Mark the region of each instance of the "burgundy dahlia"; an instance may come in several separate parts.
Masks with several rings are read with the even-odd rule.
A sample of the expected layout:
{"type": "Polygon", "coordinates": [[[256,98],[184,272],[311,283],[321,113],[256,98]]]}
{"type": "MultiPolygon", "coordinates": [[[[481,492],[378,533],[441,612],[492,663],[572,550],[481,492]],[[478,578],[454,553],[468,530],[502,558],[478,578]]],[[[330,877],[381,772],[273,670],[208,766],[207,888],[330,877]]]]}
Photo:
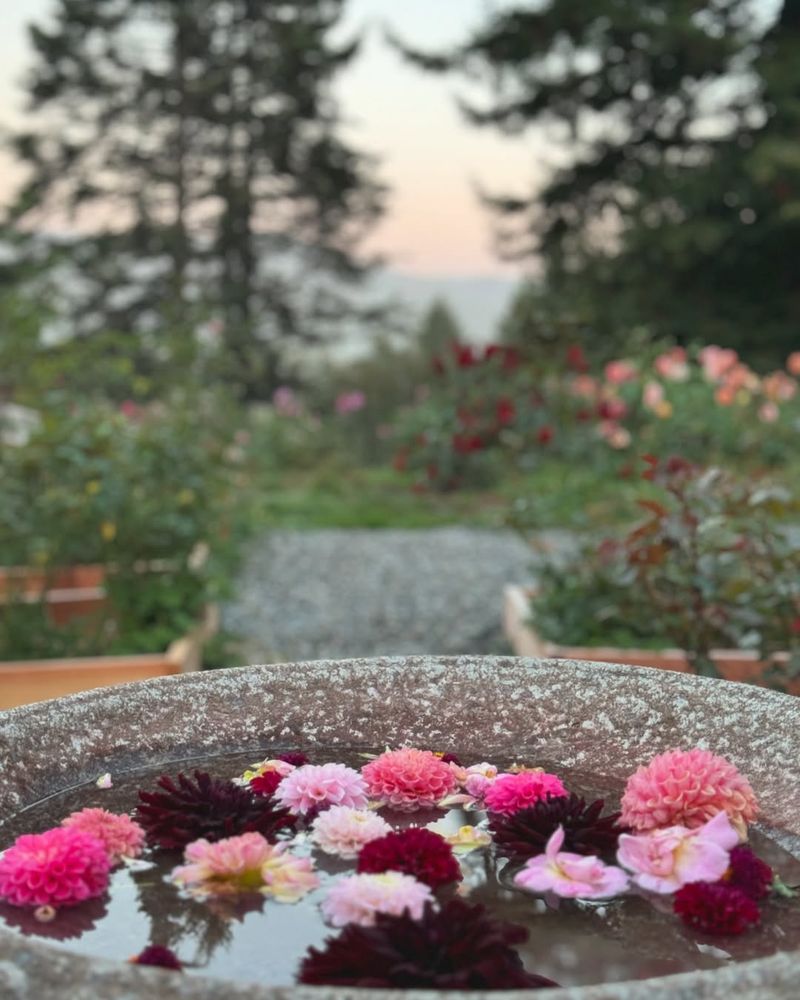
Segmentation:
{"type": "Polygon", "coordinates": [[[402,831],[389,833],[365,844],[359,853],[357,869],[358,873],[377,874],[391,870],[410,875],[434,889],[460,879],[462,872],[451,847],[443,837],[429,829],[412,827],[402,831]]]}
{"type": "Polygon", "coordinates": [[[132,964],[151,966],[178,971],[182,970],[182,964],[175,954],[168,948],[157,945],[152,945],[145,948],[141,953],[130,960],[132,964]]]}
{"type": "Polygon", "coordinates": [[[458,767],[462,767],[462,762],[456,754],[447,752],[449,753],[443,753],[440,758],[443,763],[449,764],[453,764],[458,767]]]}
{"type": "Polygon", "coordinates": [[[473,906],[459,899],[444,904],[439,911],[428,903],[420,920],[413,920],[408,915],[394,916],[379,914],[373,928],[349,924],[338,936],[327,939],[323,949],[310,948],[300,967],[299,980],[302,984],[408,989],[471,990],[537,988],[557,985],[549,979],[526,972],[514,946],[524,943],[529,935],[525,927],[492,919],[482,905],[473,906]]]}
{"type": "Polygon", "coordinates": [[[685,885],[674,894],[674,911],[687,925],[700,932],[713,935],[738,935],[759,922],[760,912],[756,902],[740,889],[720,883],[695,882],[685,885]]]}
{"type": "Polygon", "coordinates": [[[295,767],[305,766],[310,762],[307,755],[300,751],[292,751],[277,755],[276,759],[292,765],[295,767]]]}
{"type": "Polygon", "coordinates": [[[769,894],[774,880],[774,874],[772,868],[755,854],[752,849],[744,845],[738,845],[731,850],[729,856],[730,868],[724,880],[726,885],[737,888],[754,900],[762,899],[769,894]]]}
{"type": "Polygon", "coordinates": [[[249,783],[249,787],[251,791],[259,796],[268,797],[272,796],[280,783],[284,778],[278,771],[268,771],[262,775],[252,778],[249,783]]]}
{"type": "Polygon", "coordinates": [[[561,797],[551,796],[509,816],[493,815],[490,827],[498,852],[510,857],[525,858],[543,854],[549,839],[559,826],[563,828],[565,834],[563,850],[579,854],[602,857],[615,854],[619,835],[625,830],[619,824],[620,814],[616,812],[603,816],[604,800],[598,799],[587,806],[585,800],[573,794],[561,797]]]}
{"type": "Polygon", "coordinates": [[[140,801],[134,816],[144,829],[149,845],[166,849],[182,849],[192,841],[203,838],[213,842],[228,837],[249,832],[257,832],[274,842],[279,831],[293,827],[294,820],[288,810],[278,808],[270,799],[258,796],[228,780],[214,779],[207,773],[195,771],[194,780],[180,773],[175,780],[163,774],[157,781],[159,792],[138,791],[140,801]]]}

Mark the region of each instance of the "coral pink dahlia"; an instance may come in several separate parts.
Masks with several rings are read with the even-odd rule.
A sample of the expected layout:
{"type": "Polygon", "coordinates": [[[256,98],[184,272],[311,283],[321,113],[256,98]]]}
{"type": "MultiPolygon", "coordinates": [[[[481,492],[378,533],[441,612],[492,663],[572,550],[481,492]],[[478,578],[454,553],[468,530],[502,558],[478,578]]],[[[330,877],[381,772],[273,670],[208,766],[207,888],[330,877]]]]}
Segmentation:
{"type": "Polygon", "coordinates": [[[0,856],[0,898],[16,906],[70,906],[103,894],[108,886],[111,863],[103,842],[91,835],[76,829],[58,827],[39,834],[22,835],[0,856]]]}
{"type": "Polygon", "coordinates": [[[387,751],[363,767],[362,771],[370,796],[383,802],[392,809],[409,812],[433,807],[457,787],[458,780],[453,768],[430,751],[406,748],[393,751],[387,751]]]}
{"type": "Polygon", "coordinates": [[[297,768],[282,780],[275,793],[275,802],[296,814],[305,814],[318,809],[334,805],[340,805],[358,809],[365,808],[368,803],[366,783],[358,771],[339,763],[328,763],[323,765],[305,765],[297,768]]]}
{"type": "Polygon", "coordinates": [[[673,750],[658,755],[647,765],[640,767],[628,780],[622,800],[621,822],[634,829],[643,831],[678,825],[693,829],[701,826],[717,813],[725,811],[741,837],[745,832],[747,823],[755,819],[758,809],[755,795],[748,781],[729,761],[706,750],[694,749],[689,751],[673,750]]]}
{"type": "Polygon", "coordinates": [[[483,800],[488,811],[495,814],[509,816],[523,809],[531,807],[548,797],[554,798],[567,797],[568,793],[558,776],[540,771],[526,771],[516,774],[504,774],[495,779],[485,792],[483,800]]]}
{"type": "Polygon", "coordinates": [[[400,916],[406,911],[414,919],[419,919],[422,915],[425,903],[434,901],[430,888],[412,877],[398,872],[387,872],[380,874],[357,874],[337,881],[331,888],[321,906],[324,917],[332,926],[341,927],[353,923],[363,926],[373,926],[378,913],[400,916]]]}
{"type": "Polygon", "coordinates": [[[368,810],[358,810],[345,806],[332,806],[317,817],[312,824],[311,831],[312,839],[326,853],[345,858],[354,858],[364,845],[391,832],[391,828],[387,822],[375,813],[368,810]]]}
{"type": "Polygon", "coordinates": [[[95,837],[103,843],[112,863],[116,865],[123,857],[136,858],[141,854],[144,846],[145,836],[144,829],[127,814],[115,814],[101,808],[86,808],[73,813],[62,821],[63,827],[79,830],[95,837]]]}

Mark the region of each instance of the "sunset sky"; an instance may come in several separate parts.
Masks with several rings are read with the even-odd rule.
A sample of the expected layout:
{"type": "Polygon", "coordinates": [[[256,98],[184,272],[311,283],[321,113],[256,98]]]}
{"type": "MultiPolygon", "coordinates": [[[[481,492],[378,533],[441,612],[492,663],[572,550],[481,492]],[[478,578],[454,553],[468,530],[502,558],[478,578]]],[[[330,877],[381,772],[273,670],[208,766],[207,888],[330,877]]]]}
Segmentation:
{"type": "MultiPolygon", "coordinates": [[[[474,189],[477,184],[495,190],[528,189],[546,170],[548,149],[533,139],[511,140],[471,128],[462,121],[453,99],[460,86],[455,80],[427,76],[405,64],[382,40],[382,26],[387,24],[410,41],[427,48],[461,38],[468,27],[480,19],[482,11],[509,3],[505,0],[351,0],[346,27],[366,29],[367,37],[360,57],[341,80],[340,93],[353,137],[382,159],[382,176],[392,189],[390,212],[373,239],[373,247],[387,254],[394,269],[430,275],[512,275],[515,271],[498,263],[492,253],[489,219],[477,200],[474,189]]],[[[52,0],[24,0],[18,4],[4,3],[0,12],[0,125],[13,124],[18,118],[22,95],[19,85],[30,57],[24,23],[45,16],[52,0]]],[[[3,160],[0,197],[6,198],[16,178],[12,165],[3,160]]]]}

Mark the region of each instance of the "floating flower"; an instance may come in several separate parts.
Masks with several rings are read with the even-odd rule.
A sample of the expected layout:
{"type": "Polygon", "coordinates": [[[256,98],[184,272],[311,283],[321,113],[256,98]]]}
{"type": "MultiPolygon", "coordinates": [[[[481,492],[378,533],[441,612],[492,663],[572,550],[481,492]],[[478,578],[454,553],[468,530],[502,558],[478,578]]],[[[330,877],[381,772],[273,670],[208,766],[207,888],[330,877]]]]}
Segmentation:
{"type": "Polygon", "coordinates": [[[294,767],[304,766],[310,762],[308,756],[301,751],[288,751],[277,756],[276,760],[292,765],[294,767]]]}
{"type": "Polygon", "coordinates": [[[108,886],[111,863],[103,842],[91,835],[76,829],[58,827],[39,834],[22,835],[0,857],[0,897],[15,906],[71,906],[103,894],[108,886]]]}
{"type": "Polygon", "coordinates": [[[769,895],[775,877],[772,868],[755,854],[752,849],[744,845],[737,845],[730,851],[729,860],[729,868],[723,879],[725,884],[739,889],[756,901],[769,895]]]}
{"type": "Polygon", "coordinates": [[[157,781],[158,792],[138,791],[140,802],[134,816],[144,829],[149,844],[165,849],[182,849],[194,840],[216,841],[242,833],[257,832],[273,840],[281,830],[291,829],[295,821],[288,811],[277,807],[271,799],[256,796],[230,781],[214,779],[207,773],[196,771],[193,780],[180,773],[175,780],[163,774],[157,781]]]}
{"type": "Polygon", "coordinates": [[[675,913],[690,927],[707,934],[720,935],[738,935],[759,922],[760,915],[757,903],[743,891],[733,886],[698,881],[684,886],[676,892],[673,905],[675,913]]]}
{"type": "Polygon", "coordinates": [[[302,984],[406,989],[467,990],[538,988],[557,985],[552,981],[525,971],[516,947],[528,939],[526,928],[492,919],[483,906],[472,906],[459,899],[443,904],[439,912],[429,903],[418,921],[409,916],[377,915],[374,927],[366,928],[351,923],[338,935],[327,940],[323,949],[310,948],[300,968],[299,980],[302,984]]]}
{"type": "Polygon", "coordinates": [[[62,821],[62,826],[82,831],[95,837],[104,844],[112,864],[118,863],[123,857],[136,858],[142,853],[145,837],[143,828],[126,814],[115,814],[100,808],[88,808],[73,813],[62,821]]]}
{"type": "Polygon", "coordinates": [[[268,759],[254,765],[243,773],[242,778],[243,781],[249,783],[255,778],[267,775],[271,776],[276,775],[281,779],[289,774],[294,770],[296,765],[280,758],[268,759]]]}
{"type": "Polygon", "coordinates": [[[342,805],[357,809],[365,808],[368,803],[366,784],[359,772],[342,764],[336,763],[328,763],[323,765],[304,765],[294,770],[281,782],[275,794],[275,800],[293,813],[302,814],[332,805],[342,805]]]}
{"type": "Polygon", "coordinates": [[[96,782],[96,786],[100,789],[105,790],[109,789],[113,786],[112,777],[108,772],[98,778],[96,782]]]}
{"type": "Polygon", "coordinates": [[[358,855],[358,873],[380,873],[391,870],[412,876],[434,889],[438,887],[461,879],[462,873],[451,847],[442,836],[428,829],[412,827],[402,831],[391,832],[366,844],[358,855]]]}
{"type": "Polygon", "coordinates": [[[177,971],[181,971],[183,967],[176,955],[168,947],[152,945],[147,947],[140,953],[129,960],[131,964],[150,966],[177,971]]]}
{"type": "Polygon", "coordinates": [[[326,920],[337,928],[352,923],[362,926],[373,926],[378,913],[400,916],[406,911],[414,919],[420,919],[426,902],[434,902],[430,888],[412,877],[393,870],[379,874],[356,874],[340,880],[333,885],[321,905],[322,912],[326,920]]]}
{"type": "Polygon", "coordinates": [[[282,902],[294,902],[319,885],[319,880],[313,869],[313,861],[308,858],[299,858],[290,853],[286,844],[272,845],[259,833],[247,833],[212,843],[202,839],[187,845],[184,855],[185,864],[174,869],[170,879],[198,896],[223,895],[246,892],[258,892],[282,902]]]}
{"type": "Polygon", "coordinates": [[[490,786],[498,776],[498,767],[484,761],[478,764],[469,766],[466,770],[466,776],[462,783],[465,791],[476,799],[481,800],[490,786]]]}
{"type": "Polygon", "coordinates": [[[324,852],[344,858],[355,858],[363,846],[371,841],[392,831],[390,825],[373,811],[353,809],[347,806],[333,806],[316,817],[311,828],[311,837],[324,852]]]}
{"type": "Polygon", "coordinates": [[[522,809],[532,806],[548,797],[567,796],[567,792],[559,778],[552,774],[537,770],[499,776],[486,791],[484,798],[485,805],[490,812],[501,815],[510,815],[522,809]]]}
{"type": "Polygon", "coordinates": [[[561,851],[564,841],[564,830],[559,827],[548,840],[544,854],[529,859],[524,868],[513,878],[516,885],[537,893],[552,892],[561,897],[590,899],[611,897],[619,894],[629,887],[629,879],[626,873],[619,868],[604,864],[598,857],[581,855],[561,851]]]}
{"type": "Polygon", "coordinates": [[[722,757],[700,748],[688,751],[674,750],[659,754],[645,766],[640,767],[628,780],[622,800],[622,824],[637,830],[648,830],[677,825],[698,828],[716,814],[724,811],[743,837],[747,825],[757,816],[757,803],[750,784],[734,765],[722,757]]]}
{"type": "Polygon", "coordinates": [[[269,771],[264,774],[254,777],[249,781],[248,786],[251,792],[259,796],[266,797],[271,797],[277,789],[283,778],[277,771],[269,771]]]}
{"type": "Polygon", "coordinates": [[[729,853],[738,842],[738,835],[725,813],[719,813],[703,826],[694,830],[678,826],[634,836],[622,834],[619,839],[618,862],[633,873],[633,881],[642,888],[657,893],[672,893],[687,883],[701,881],[715,882],[723,877],[729,866],[729,853]]]}
{"type": "Polygon", "coordinates": [[[492,842],[492,838],[488,832],[473,825],[462,825],[456,833],[449,834],[437,828],[434,823],[425,828],[441,836],[450,846],[454,854],[458,855],[470,853],[475,850],[489,846],[492,842]]]}
{"type": "Polygon", "coordinates": [[[406,748],[385,752],[361,769],[371,797],[382,801],[391,808],[402,811],[411,811],[433,807],[455,789],[457,782],[453,769],[430,751],[406,748]]]}
{"type": "Polygon", "coordinates": [[[582,855],[613,856],[616,851],[618,838],[623,829],[619,826],[620,813],[613,813],[603,816],[604,800],[596,800],[587,806],[585,800],[573,794],[556,797],[550,796],[509,816],[495,816],[490,826],[498,852],[512,857],[525,858],[544,853],[548,840],[559,827],[564,831],[564,848],[582,855]]]}

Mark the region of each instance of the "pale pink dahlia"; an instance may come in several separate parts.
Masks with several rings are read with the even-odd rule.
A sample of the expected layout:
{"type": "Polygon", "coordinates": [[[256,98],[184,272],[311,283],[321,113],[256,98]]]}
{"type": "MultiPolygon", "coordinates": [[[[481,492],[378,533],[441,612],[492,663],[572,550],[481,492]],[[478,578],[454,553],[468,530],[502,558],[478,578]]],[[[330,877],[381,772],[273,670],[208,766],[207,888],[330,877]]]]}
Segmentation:
{"type": "Polygon", "coordinates": [[[228,894],[246,892],[258,892],[282,902],[294,902],[319,885],[319,880],[313,869],[313,860],[290,855],[286,844],[271,845],[261,834],[252,832],[210,843],[202,838],[186,846],[184,857],[186,864],[173,869],[171,880],[199,896],[228,894]]]}
{"type": "Polygon", "coordinates": [[[434,900],[430,888],[412,877],[398,872],[391,871],[379,874],[356,874],[337,881],[329,891],[321,906],[325,919],[335,927],[342,927],[350,923],[362,926],[374,926],[376,914],[402,915],[406,910],[412,919],[417,920],[421,918],[425,904],[434,900]]]}
{"type": "Polygon", "coordinates": [[[458,781],[453,769],[430,751],[407,748],[387,751],[363,767],[362,771],[370,796],[383,802],[393,809],[409,812],[425,808],[431,808],[457,788],[458,781]]]}
{"type": "Polygon", "coordinates": [[[136,858],[142,853],[145,837],[143,828],[126,814],[115,814],[101,808],[88,808],[73,813],[62,821],[63,827],[79,830],[95,837],[104,844],[112,864],[118,863],[123,857],[136,858]]]}
{"type": "Polygon", "coordinates": [[[278,786],[274,794],[275,801],[281,806],[289,809],[296,814],[304,814],[313,810],[334,805],[342,805],[357,809],[365,808],[368,803],[366,783],[358,771],[338,763],[329,763],[322,765],[305,765],[297,768],[284,778],[278,786]]]}
{"type": "Polygon", "coordinates": [[[697,748],[689,751],[673,750],[658,755],[648,764],[639,768],[628,780],[622,800],[621,824],[637,830],[650,830],[679,825],[692,829],[699,827],[719,812],[725,812],[740,835],[744,836],[746,825],[756,817],[758,810],[756,799],[750,783],[729,761],[708,751],[697,748]]]}
{"type": "Polygon", "coordinates": [[[317,817],[312,824],[311,835],[315,843],[325,852],[343,858],[354,858],[365,844],[390,832],[391,828],[387,822],[375,813],[368,810],[358,810],[345,806],[332,806],[317,817]]]}
{"type": "Polygon", "coordinates": [[[0,856],[0,898],[16,906],[70,906],[103,894],[108,886],[111,863],[103,843],[95,837],[80,830],[58,827],[39,834],[22,835],[0,856]]]}
{"type": "Polygon", "coordinates": [[[530,807],[549,797],[556,798],[568,796],[568,793],[558,776],[541,771],[526,771],[515,774],[502,774],[494,780],[484,793],[484,803],[488,811],[501,815],[512,815],[522,809],[530,807]]]}

